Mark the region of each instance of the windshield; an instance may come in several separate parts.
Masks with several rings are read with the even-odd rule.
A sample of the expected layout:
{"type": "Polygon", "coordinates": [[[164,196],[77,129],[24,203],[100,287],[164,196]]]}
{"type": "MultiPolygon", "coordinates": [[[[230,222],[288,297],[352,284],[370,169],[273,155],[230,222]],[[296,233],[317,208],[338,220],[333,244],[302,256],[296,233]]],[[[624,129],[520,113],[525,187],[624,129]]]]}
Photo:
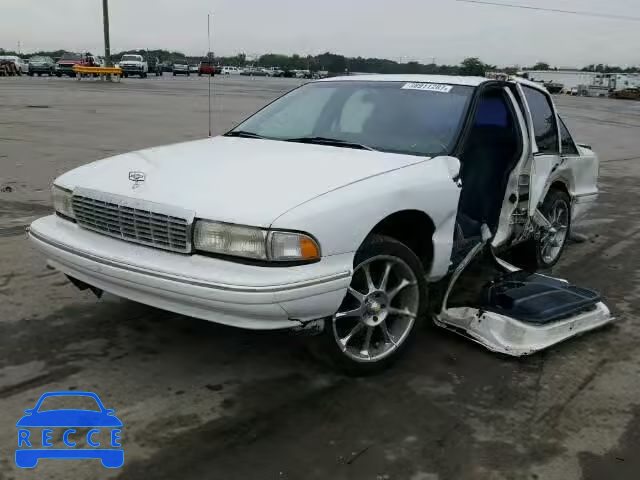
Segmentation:
{"type": "Polygon", "coordinates": [[[179,65],[187,65],[186,61],[180,60],[176,60],[174,63],[174,64],[179,65]]]}
{"type": "Polygon", "coordinates": [[[72,53],[65,53],[61,58],[61,60],[81,60],[81,56],[80,54],[72,53]]]}
{"type": "Polygon", "coordinates": [[[136,55],[123,55],[122,60],[123,61],[140,61],[140,57],[136,55]]]}
{"type": "Polygon", "coordinates": [[[372,149],[389,152],[425,156],[432,156],[450,153],[454,146],[473,92],[474,87],[423,83],[360,81],[334,81],[308,84],[295,90],[269,105],[235,128],[233,132],[243,132],[274,140],[292,140],[319,137],[362,145],[372,149]]]}
{"type": "Polygon", "coordinates": [[[46,57],[38,56],[34,56],[36,57],[32,57],[30,60],[31,63],[40,62],[46,62],[48,59],[46,57]]]}
{"type": "Polygon", "coordinates": [[[39,412],[63,409],[71,409],[95,411],[102,411],[93,397],[81,395],[64,395],[62,396],[54,396],[46,397],[38,409],[39,412]]]}

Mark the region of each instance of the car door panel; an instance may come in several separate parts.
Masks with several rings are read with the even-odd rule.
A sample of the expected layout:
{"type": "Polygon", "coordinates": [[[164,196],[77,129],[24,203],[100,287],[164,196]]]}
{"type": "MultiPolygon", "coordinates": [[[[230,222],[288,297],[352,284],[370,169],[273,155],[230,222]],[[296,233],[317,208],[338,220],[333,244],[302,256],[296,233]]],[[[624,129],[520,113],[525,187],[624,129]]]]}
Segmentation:
{"type": "Polygon", "coordinates": [[[531,148],[528,132],[527,123],[515,97],[508,87],[504,89],[511,104],[516,117],[516,121],[519,126],[521,141],[521,155],[518,162],[510,174],[507,184],[503,201],[497,230],[491,242],[493,247],[497,247],[503,245],[511,238],[513,231],[513,215],[518,206],[519,186],[519,179],[522,172],[525,167],[530,156],[531,148]]]}
{"type": "Polygon", "coordinates": [[[529,176],[529,202],[528,213],[531,218],[543,200],[549,186],[552,173],[561,165],[560,153],[561,149],[559,122],[555,107],[549,95],[536,88],[525,85],[517,85],[523,99],[529,120],[533,156],[529,176]]]}

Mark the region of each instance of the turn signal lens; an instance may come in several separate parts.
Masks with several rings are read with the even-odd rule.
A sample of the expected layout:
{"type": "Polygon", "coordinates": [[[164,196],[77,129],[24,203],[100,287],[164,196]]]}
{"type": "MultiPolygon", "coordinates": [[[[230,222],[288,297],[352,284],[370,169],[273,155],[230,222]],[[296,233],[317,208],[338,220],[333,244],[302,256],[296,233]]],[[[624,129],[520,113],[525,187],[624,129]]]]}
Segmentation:
{"type": "Polygon", "coordinates": [[[72,201],[72,193],[68,190],[62,188],[54,185],[52,187],[52,200],[53,206],[55,211],[64,216],[71,219],[75,219],[75,215],[73,210],[72,201]]]}
{"type": "Polygon", "coordinates": [[[302,260],[306,261],[320,259],[320,250],[318,245],[310,236],[298,233],[288,232],[272,232],[270,239],[270,259],[276,261],[297,261],[302,260]]]}

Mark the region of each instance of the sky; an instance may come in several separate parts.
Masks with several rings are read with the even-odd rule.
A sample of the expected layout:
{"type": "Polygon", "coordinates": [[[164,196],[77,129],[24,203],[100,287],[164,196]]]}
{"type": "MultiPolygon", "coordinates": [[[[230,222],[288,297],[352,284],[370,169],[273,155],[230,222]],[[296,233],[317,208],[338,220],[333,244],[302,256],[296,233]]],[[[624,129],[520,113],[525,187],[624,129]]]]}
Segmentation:
{"type": "MultiPolygon", "coordinates": [[[[560,67],[582,66],[594,63],[628,66],[640,65],[640,21],[610,19],[465,3],[451,0],[109,0],[112,51],[145,48],[163,48],[180,51],[190,55],[204,55],[207,51],[207,14],[212,12],[212,50],[218,55],[232,55],[243,51],[251,57],[265,53],[317,54],[329,51],[349,56],[377,57],[397,60],[455,64],[467,57],[480,57],[483,61],[500,66],[515,65],[526,66],[541,61],[560,67]]],[[[9,50],[21,49],[24,53],[61,48],[74,51],[103,52],[102,0],[0,0],[0,47],[9,50]]],[[[594,12],[640,18],[640,0],[493,0],[500,2],[541,7],[594,12]]]]}

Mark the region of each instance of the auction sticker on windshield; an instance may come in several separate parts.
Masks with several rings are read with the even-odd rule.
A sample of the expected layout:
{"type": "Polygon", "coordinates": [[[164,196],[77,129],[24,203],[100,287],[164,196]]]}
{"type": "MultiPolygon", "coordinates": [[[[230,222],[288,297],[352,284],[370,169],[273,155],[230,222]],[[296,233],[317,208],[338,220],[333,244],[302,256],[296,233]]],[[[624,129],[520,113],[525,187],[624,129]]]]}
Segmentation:
{"type": "Polygon", "coordinates": [[[403,85],[402,89],[419,90],[424,91],[428,91],[444,93],[448,93],[452,90],[453,86],[451,85],[440,84],[430,83],[417,83],[411,82],[403,85]]]}

